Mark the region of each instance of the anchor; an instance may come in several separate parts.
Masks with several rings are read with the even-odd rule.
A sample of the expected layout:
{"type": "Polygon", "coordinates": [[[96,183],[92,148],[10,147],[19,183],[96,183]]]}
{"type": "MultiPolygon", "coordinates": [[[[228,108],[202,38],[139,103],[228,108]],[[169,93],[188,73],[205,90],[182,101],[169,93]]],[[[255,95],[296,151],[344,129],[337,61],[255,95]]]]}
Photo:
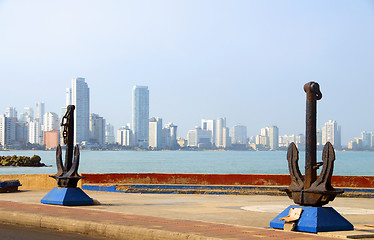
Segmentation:
{"type": "Polygon", "coordinates": [[[287,153],[288,164],[291,180],[289,187],[281,190],[287,193],[288,197],[301,206],[290,206],[270,222],[270,226],[276,228],[284,229],[284,222],[279,219],[286,217],[291,208],[303,208],[302,214],[295,227],[295,231],[301,231],[312,232],[353,230],[353,226],[337,212],[331,207],[322,207],[335,199],[338,194],[343,194],[343,190],[333,188],[331,184],[335,158],[335,151],[332,144],[328,141],[324,146],[322,154],[322,162],[317,162],[316,116],[317,110],[317,101],[323,97],[318,83],[314,82],[309,82],[304,85],[304,90],[306,93],[306,124],[305,169],[305,179],[301,173],[298,165],[299,157],[299,152],[294,142],[289,145],[287,153]],[[317,178],[317,169],[322,166],[321,174],[317,178]]]}
{"type": "Polygon", "coordinates": [[[290,198],[294,200],[295,203],[304,206],[313,206],[320,207],[331,201],[333,201],[337,194],[341,194],[345,190],[337,190],[332,187],[331,182],[335,158],[335,152],[333,146],[330,142],[326,143],[323,150],[322,157],[323,162],[317,162],[316,114],[317,106],[317,101],[323,98],[319,88],[319,84],[315,82],[310,82],[304,85],[304,90],[306,93],[306,136],[305,159],[305,180],[300,171],[298,165],[299,155],[298,157],[299,152],[295,144],[291,143],[288,149],[287,155],[288,165],[291,177],[291,183],[289,187],[284,190],[290,198]],[[320,174],[317,179],[317,170],[322,164],[322,169],[320,174]]]}
{"type": "Polygon", "coordinates": [[[49,176],[56,179],[58,187],[53,188],[41,201],[41,203],[49,204],[64,205],[74,206],[77,205],[92,205],[94,200],[84,193],[81,189],[77,187],[77,184],[80,179],[85,178],[78,174],[78,169],[80,156],[79,145],[74,146],[74,115],[75,105],[68,105],[65,115],[63,116],[61,125],[64,129],[62,134],[64,143],[66,145],[65,160],[65,166],[62,162],[62,152],[61,147],[59,144],[56,151],[56,158],[57,174],[49,176]],[[73,146],[74,147],[74,159],[73,156],[73,146]]]}
{"type": "Polygon", "coordinates": [[[57,182],[59,187],[67,188],[68,187],[74,188],[77,186],[77,182],[84,177],[79,176],[77,172],[79,164],[79,160],[80,154],[78,145],[75,146],[74,151],[74,160],[72,160],[73,156],[74,132],[74,114],[75,106],[70,104],[67,108],[67,111],[62,120],[61,126],[63,127],[63,133],[62,133],[64,144],[67,146],[65,156],[65,164],[63,167],[62,158],[62,152],[61,147],[59,144],[56,151],[56,158],[57,174],[53,175],[50,175],[50,177],[55,178],[57,182]]]}

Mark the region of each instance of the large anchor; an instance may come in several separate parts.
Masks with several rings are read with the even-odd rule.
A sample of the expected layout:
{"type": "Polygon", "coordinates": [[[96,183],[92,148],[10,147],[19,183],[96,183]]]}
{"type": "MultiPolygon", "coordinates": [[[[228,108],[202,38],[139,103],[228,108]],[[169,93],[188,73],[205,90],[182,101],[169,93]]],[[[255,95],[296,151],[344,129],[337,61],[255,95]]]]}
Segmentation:
{"type": "Polygon", "coordinates": [[[317,162],[316,154],[317,150],[316,125],[316,120],[317,100],[321,100],[322,96],[319,88],[319,84],[315,82],[310,82],[304,85],[304,90],[306,93],[306,137],[305,160],[305,179],[300,171],[298,166],[299,154],[298,150],[295,144],[291,143],[288,148],[287,157],[289,169],[291,177],[291,183],[289,187],[284,190],[290,198],[294,200],[295,203],[304,206],[311,206],[320,207],[335,199],[336,195],[345,192],[342,190],[337,190],[332,187],[331,182],[333,171],[335,156],[335,152],[331,143],[327,142],[324,147],[322,155],[323,162],[317,162]],[[322,165],[322,169],[320,174],[317,179],[317,169],[322,165]]]}
{"type": "Polygon", "coordinates": [[[83,178],[77,172],[79,164],[79,160],[80,154],[78,145],[74,146],[74,114],[75,106],[70,104],[67,108],[67,111],[62,119],[61,127],[63,125],[63,141],[66,146],[65,159],[65,165],[63,165],[62,160],[62,152],[61,147],[59,144],[56,151],[56,156],[57,174],[49,176],[56,179],[59,187],[66,188],[76,188],[79,180],[83,178]],[[73,147],[74,149],[74,160],[73,157],[73,147]]]}

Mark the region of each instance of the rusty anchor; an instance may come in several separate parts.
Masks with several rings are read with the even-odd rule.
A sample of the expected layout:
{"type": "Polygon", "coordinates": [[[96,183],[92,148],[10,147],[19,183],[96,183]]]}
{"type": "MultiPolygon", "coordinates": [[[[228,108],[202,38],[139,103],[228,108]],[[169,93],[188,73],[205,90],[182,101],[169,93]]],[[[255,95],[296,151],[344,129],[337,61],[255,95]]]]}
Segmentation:
{"type": "Polygon", "coordinates": [[[58,187],[54,188],[41,199],[41,203],[45,204],[49,204],[69,206],[90,205],[94,205],[94,200],[87,195],[81,188],[77,187],[77,184],[80,179],[85,178],[78,174],[78,170],[80,154],[78,145],[76,145],[73,153],[74,137],[74,115],[75,105],[69,105],[65,114],[62,120],[61,126],[63,127],[63,140],[66,145],[65,160],[65,166],[62,162],[62,154],[61,147],[59,144],[56,151],[56,156],[57,174],[49,176],[57,180],[58,187]]]}
{"type": "Polygon", "coordinates": [[[299,152],[295,144],[291,143],[289,146],[287,154],[288,165],[291,177],[291,183],[288,188],[283,189],[294,202],[302,206],[309,206],[320,207],[331,201],[333,201],[337,194],[341,194],[345,191],[334,189],[331,184],[331,179],[333,172],[335,153],[334,149],[331,143],[327,142],[324,147],[322,154],[322,158],[323,162],[317,162],[317,149],[316,126],[316,119],[317,101],[322,98],[322,94],[320,91],[319,84],[315,82],[310,82],[304,85],[304,90],[306,93],[306,136],[305,159],[305,179],[300,171],[298,164],[299,156],[299,152]],[[321,174],[317,177],[317,169],[322,166],[321,174]]]}
{"type": "Polygon", "coordinates": [[[78,171],[79,161],[80,154],[78,145],[74,146],[74,115],[75,105],[69,105],[65,114],[62,120],[61,126],[63,127],[63,141],[66,146],[65,159],[65,165],[63,165],[62,160],[62,152],[61,147],[59,144],[56,151],[56,156],[57,174],[53,175],[50,175],[50,177],[55,178],[59,187],[66,188],[76,188],[78,181],[84,177],[80,176],[77,171],[78,171]],[[73,147],[74,149],[74,159],[73,156],[73,147]]]}

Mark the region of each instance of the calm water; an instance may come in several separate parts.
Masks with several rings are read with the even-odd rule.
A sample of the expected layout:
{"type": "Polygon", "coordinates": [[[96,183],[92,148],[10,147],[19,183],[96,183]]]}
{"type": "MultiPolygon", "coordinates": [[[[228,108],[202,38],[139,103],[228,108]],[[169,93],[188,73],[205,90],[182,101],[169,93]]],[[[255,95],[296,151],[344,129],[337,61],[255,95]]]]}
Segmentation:
{"type": "MultiPolygon", "coordinates": [[[[207,173],[230,174],[289,174],[286,156],[286,152],[278,152],[218,151],[198,151],[194,152],[186,151],[161,151],[157,152],[135,151],[81,151],[79,173],[207,173]]],[[[334,171],[334,175],[359,175],[374,176],[374,152],[336,152],[336,158],[334,171]]],[[[27,167],[0,167],[0,174],[56,174],[55,152],[51,151],[0,151],[0,155],[5,156],[9,155],[28,156],[38,155],[42,158],[42,162],[48,165],[53,165],[50,167],[33,168],[27,167]]],[[[300,152],[300,168],[303,173],[304,165],[304,152],[300,152]]],[[[321,158],[322,153],[318,151],[318,157],[321,158]]]]}

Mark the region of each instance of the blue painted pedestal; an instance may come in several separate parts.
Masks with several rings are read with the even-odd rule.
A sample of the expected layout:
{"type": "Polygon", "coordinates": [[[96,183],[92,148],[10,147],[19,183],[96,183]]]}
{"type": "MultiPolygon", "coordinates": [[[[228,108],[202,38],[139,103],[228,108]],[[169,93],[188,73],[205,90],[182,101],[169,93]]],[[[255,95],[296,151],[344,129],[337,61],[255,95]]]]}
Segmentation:
{"type": "Polygon", "coordinates": [[[89,205],[93,205],[93,199],[91,198],[79,188],[66,188],[54,187],[41,201],[41,203],[48,204],[60,205],[69,206],[89,205]]]}
{"type": "Polygon", "coordinates": [[[284,221],[279,220],[280,218],[288,216],[289,212],[291,208],[302,208],[303,211],[299,220],[298,220],[294,231],[298,231],[315,233],[319,232],[340,231],[346,231],[354,229],[353,225],[349,222],[343,217],[335,210],[331,207],[312,207],[291,205],[270,222],[270,227],[284,229],[284,221]]]}

